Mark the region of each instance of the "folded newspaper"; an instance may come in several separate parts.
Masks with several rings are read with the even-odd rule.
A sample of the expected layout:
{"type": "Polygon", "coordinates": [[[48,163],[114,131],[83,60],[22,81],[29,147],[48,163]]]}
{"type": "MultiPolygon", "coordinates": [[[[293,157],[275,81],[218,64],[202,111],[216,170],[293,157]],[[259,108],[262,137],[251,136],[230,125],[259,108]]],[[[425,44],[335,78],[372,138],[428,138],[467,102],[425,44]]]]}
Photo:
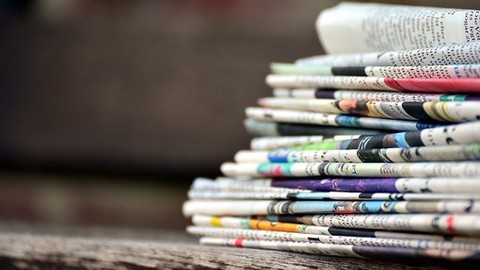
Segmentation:
{"type": "Polygon", "coordinates": [[[230,161],[220,165],[224,176],[214,179],[196,178],[188,193],[189,200],[184,203],[183,213],[193,221],[187,232],[200,238],[200,244],[241,248],[270,249],[341,257],[431,259],[474,265],[480,261],[480,34],[480,11],[367,3],[347,3],[323,10],[315,23],[321,43],[328,54],[303,58],[289,63],[272,63],[266,81],[273,91],[272,97],[259,97],[258,107],[246,108],[245,128],[254,136],[248,150],[240,150],[230,161]]]}

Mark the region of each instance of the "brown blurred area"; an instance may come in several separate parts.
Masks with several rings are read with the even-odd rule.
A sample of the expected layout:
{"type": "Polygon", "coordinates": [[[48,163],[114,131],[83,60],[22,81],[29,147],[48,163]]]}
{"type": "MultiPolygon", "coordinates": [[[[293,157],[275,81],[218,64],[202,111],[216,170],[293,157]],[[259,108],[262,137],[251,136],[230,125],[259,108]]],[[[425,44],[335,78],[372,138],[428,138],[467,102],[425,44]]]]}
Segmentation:
{"type": "Polygon", "coordinates": [[[242,126],[244,108],[270,92],[263,82],[271,60],[287,61],[320,51],[312,23],[320,7],[313,2],[300,4],[292,2],[260,1],[72,1],[73,7],[64,7],[66,15],[43,10],[16,20],[3,33],[4,41],[1,59],[9,68],[6,72],[6,108],[3,139],[4,158],[13,165],[91,170],[102,170],[144,172],[180,177],[193,177],[199,174],[216,175],[221,162],[232,158],[235,151],[248,146],[248,138],[242,126]]]}
{"type": "MultiPolygon", "coordinates": [[[[235,152],[248,146],[249,138],[242,125],[244,107],[254,105],[257,98],[270,95],[271,91],[263,82],[271,61],[289,62],[298,58],[322,53],[314,27],[315,18],[322,9],[335,5],[340,1],[235,0],[179,1],[47,0],[0,0],[0,138],[0,219],[44,222],[122,226],[158,227],[183,229],[185,222],[181,214],[181,202],[186,199],[186,189],[194,176],[218,176],[221,162],[232,159],[235,152]]],[[[403,4],[468,8],[478,8],[476,1],[402,1],[403,4]]]]}

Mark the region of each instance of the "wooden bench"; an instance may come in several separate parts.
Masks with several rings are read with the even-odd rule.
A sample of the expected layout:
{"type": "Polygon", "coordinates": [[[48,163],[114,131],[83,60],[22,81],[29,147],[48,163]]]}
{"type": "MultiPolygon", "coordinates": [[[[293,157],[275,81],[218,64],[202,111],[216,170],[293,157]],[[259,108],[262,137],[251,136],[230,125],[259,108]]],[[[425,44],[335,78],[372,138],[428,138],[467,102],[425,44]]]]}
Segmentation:
{"type": "Polygon", "coordinates": [[[195,238],[189,236],[182,232],[172,231],[90,228],[66,226],[38,225],[33,226],[16,223],[0,223],[0,269],[199,269],[353,269],[444,269],[455,268],[456,265],[438,261],[408,261],[374,260],[346,258],[300,254],[289,252],[221,247],[200,246],[195,238]]]}

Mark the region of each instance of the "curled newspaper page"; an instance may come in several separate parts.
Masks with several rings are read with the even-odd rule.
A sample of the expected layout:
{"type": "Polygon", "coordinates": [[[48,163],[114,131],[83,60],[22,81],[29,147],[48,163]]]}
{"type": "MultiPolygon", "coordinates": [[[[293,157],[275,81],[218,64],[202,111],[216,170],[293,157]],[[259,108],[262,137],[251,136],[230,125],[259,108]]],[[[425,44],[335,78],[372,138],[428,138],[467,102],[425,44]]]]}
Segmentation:
{"type": "Polygon", "coordinates": [[[464,43],[480,40],[480,11],[474,10],[451,9],[426,7],[417,7],[370,3],[352,3],[346,2],[321,12],[316,22],[316,28],[325,51],[329,53],[352,53],[423,48],[464,43]]]}

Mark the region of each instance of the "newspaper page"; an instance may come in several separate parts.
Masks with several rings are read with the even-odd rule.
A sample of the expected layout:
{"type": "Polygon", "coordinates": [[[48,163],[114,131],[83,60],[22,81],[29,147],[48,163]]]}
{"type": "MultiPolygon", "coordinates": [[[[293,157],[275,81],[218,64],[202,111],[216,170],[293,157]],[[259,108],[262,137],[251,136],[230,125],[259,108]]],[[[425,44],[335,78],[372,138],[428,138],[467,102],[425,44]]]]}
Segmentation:
{"type": "Polygon", "coordinates": [[[324,49],[328,53],[374,52],[379,51],[413,49],[466,43],[480,40],[480,32],[476,29],[480,28],[480,11],[470,10],[394,5],[371,3],[352,3],[346,2],[321,12],[316,22],[317,31],[324,49]]]}

